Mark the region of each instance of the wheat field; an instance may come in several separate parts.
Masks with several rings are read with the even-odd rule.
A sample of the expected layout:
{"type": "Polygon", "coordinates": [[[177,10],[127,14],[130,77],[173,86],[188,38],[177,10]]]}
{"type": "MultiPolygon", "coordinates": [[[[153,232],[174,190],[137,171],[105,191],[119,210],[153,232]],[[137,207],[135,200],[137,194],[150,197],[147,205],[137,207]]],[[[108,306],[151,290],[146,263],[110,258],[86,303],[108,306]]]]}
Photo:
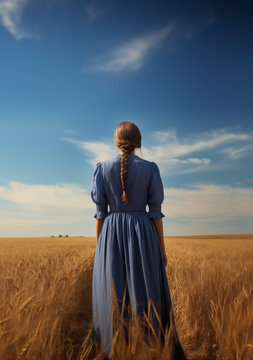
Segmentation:
{"type": "MultiPolygon", "coordinates": [[[[33,360],[66,360],[105,359],[103,350],[93,344],[91,334],[92,310],[92,271],[96,242],[95,238],[83,237],[53,238],[0,238],[0,360],[28,359],[33,360]]],[[[168,261],[166,269],[177,330],[182,345],[188,359],[253,359],[253,235],[224,235],[177,237],[165,237],[165,242],[168,261]]],[[[118,329],[114,335],[111,359],[173,359],[173,328],[165,336],[166,340],[163,349],[157,337],[153,336],[148,344],[143,340],[142,329],[134,319],[129,326],[130,343],[126,344],[119,313],[118,316],[118,329]]]]}

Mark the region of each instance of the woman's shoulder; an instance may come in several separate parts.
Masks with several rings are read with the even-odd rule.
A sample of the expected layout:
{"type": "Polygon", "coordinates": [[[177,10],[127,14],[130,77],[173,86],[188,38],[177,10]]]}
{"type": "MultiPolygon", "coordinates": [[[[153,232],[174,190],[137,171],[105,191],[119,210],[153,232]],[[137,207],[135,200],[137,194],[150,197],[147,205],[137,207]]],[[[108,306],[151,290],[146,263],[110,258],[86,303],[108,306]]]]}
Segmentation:
{"type": "Polygon", "coordinates": [[[136,155],[135,156],[136,161],[142,163],[146,165],[149,165],[150,166],[152,162],[146,159],[140,157],[136,155]]]}
{"type": "MultiPolygon", "coordinates": [[[[131,162],[139,164],[142,164],[143,166],[155,169],[157,168],[157,164],[153,161],[148,160],[138,156],[139,155],[133,154],[131,155],[130,155],[128,160],[129,164],[131,162]]],[[[109,168],[115,165],[116,164],[120,164],[121,160],[121,156],[120,155],[116,155],[116,156],[110,158],[99,162],[98,161],[97,165],[102,168],[109,168]]]]}
{"type": "Polygon", "coordinates": [[[145,165],[145,166],[155,170],[158,168],[158,164],[157,166],[156,162],[150,160],[144,159],[140,157],[136,156],[136,161],[145,165]]]}

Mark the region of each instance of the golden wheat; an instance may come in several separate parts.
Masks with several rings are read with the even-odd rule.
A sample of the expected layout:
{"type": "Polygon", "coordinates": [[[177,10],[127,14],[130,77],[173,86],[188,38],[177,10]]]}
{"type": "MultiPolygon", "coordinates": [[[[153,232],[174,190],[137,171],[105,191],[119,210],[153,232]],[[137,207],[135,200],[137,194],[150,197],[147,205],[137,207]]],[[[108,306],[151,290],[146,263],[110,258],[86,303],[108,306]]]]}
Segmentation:
{"type": "MultiPolygon", "coordinates": [[[[96,243],[94,238],[73,238],[0,238],[0,360],[7,360],[52,360],[68,360],[105,359],[103,348],[92,342],[92,271],[96,243]]],[[[166,268],[177,330],[180,339],[188,359],[247,360],[253,358],[253,286],[252,282],[253,270],[253,235],[218,235],[214,236],[176,237],[166,237],[165,241],[168,263],[166,268]]],[[[117,302],[115,301],[112,316],[115,326],[112,349],[110,359],[172,359],[175,348],[176,338],[172,325],[164,334],[165,340],[163,346],[153,327],[151,311],[144,315],[144,319],[150,330],[146,340],[143,328],[144,323],[135,317],[132,309],[128,307],[129,321],[124,320],[122,311],[117,311],[117,302]]],[[[155,307],[154,313],[159,323],[155,307]]]]}

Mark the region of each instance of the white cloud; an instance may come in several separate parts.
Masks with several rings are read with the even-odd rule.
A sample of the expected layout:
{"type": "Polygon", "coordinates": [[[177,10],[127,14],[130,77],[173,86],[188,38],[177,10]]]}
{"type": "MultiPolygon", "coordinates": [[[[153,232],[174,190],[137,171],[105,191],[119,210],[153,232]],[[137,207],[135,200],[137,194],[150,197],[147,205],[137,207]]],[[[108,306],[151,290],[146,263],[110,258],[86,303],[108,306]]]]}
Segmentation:
{"type": "Polygon", "coordinates": [[[77,212],[89,210],[93,207],[93,203],[90,197],[90,193],[79,185],[72,184],[50,185],[41,185],[25,184],[18,182],[10,181],[8,186],[0,186],[0,199],[8,200],[17,205],[22,206],[22,210],[37,211],[41,214],[44,213],[57,211],[77,212]]]}
{"type": "Polygon", "coordinates": [[[165,50],[167,53],[176,51],[180,48],[194,36],[198,33],[204,30],[215,22],[216,20],[212,14],[205,14],[198,20],[194,21],[187,25],[181,15],[179,15],[164,26],[159,29],[153,30],[144,34],[136,36],[129,40],[122,43],[118,44],[104,53],[97,56],[93,59],[93,66],[89,67],[85,67],[81,70],[85,71],[99,71],[117,74],[126,71],[135,71],[141,69],[150,57],[161,48],[164,42],[166,41],[166,48],[165,50]]]}
{"type": "Polygon", "coordinates": [[[99,161],[103,161],[111,157],[116,156],[117,152],[116,147],[111,144],[107,144],[103,142],[100,142],[80,141],[69,138],[64,137],[60,139],[68,142],[73,143],[79,148],[83,151],[91,154],[91,158],[87,161],[93,166],[95,166],[99,161]]]}
{"type": "Polygon", "coordinates": [[[155,131],[152,136],[157,142],[158,143],[162,143],[170,141],[177,141],[177,137],[176,132],[175,130],[170,130],[168,131],[155,131]]]}
{"type": "MultiPolygon", "coordinates": [[[[136,70],[141,68],[144,64],[147,59],[153,52],[157,50],[159,46],[174,28],[175,24],[173,21],[162,28],[134,38],[122,44],[117,46],[106,54],[98,57],[94,60],[97,64],[94,65],[93,69],[95,70],[107,72],[112,72],[116,73],[127,70],[136,70]]],[[[84,71],[87,69],[83,69],[84,71]]]]}
{"type": "Polygon", "coordinates": [[[151,159],[159,164],[163,172],[165,173],[169,170],[173,170],[177,172],[181,172],[182,168],[177,166],[179,164],[187,164],[191,163],[205,166],[192,167],[182,170],[188,172],[217,168],[216,164],[214,167],[210,165],[213,161],[209,158],[215,154],[215,152],[229,143],[246,142],[252,142],[252,136],[247,133],[242,133],[230,132],[225,129],[220,129],[192,135],[182,140],[178,138],[175,132],[166,132],[159,131],[154,134],[158,144],[143,149],[146,158],[151,159]],[[203,153],[208,153],[208,158],[196,157],[192,160],[188,156],[192,154],[199,154],[203,153]]]}
{"type": "Polygon", "coordinates": [[[245,157],[253,148],[253,144],[249,144],[249,145],[237,147],[236,146],[232,147],[228,147],[221,150],[221,154],[222,153],[226,154],[229,158],[234,159],[239,159],[245,157]]]}
{"type": "Polygon", "coordinates": [[[90,236],[95,234],[95,220],[93,216],[95,212],[95,205],[92,200],[90,194],[90,189],[86,189],[80,185],[74,184],[62,184],[50,185],[26,184],[14,181],[10,181],[7,186],[0,186],[0,204],[3,199],[4,201],[0,208],[0,236],[49,236],[52,234],[60,234],[85,235],[90,236]]]}
{"type": "MultiPolygon", "coordinates": [[[[0,199],[9,202],[11,206],[0,209],[0,220],[1,236],[49,236],[53,234],[65,234],[95,236],[95,222],[93,217],[95,206],[90,197],[90,189],[86,189],[80,185],[73,184],[51,185],[44,185],[26,184],[12,181],[6,186],[0,186],[0,199]]],[[[178,235],[236,232],[245,226],[241,232],[252,232],[252,222],[248,220],[253,217],[253,187],[244,188],[237,186],[227,186],[198,184],[188,189],[182,188],[164,188],[165,199],[162,205],[162,210],[165,215],[164,221],[165,234],[178,235]]]]}
{"type": "Polygon", "coordinates": [[[86,189],[80,185],[76,184],[59,184],[51,185],[27,184],[15,181],[11,181],[5,186],[0,186],[0,236],[49,236],[52,234],[69,234],[90,236],[95,234],[95,220],[93,216],[95,212],[95,205],[92,200],[90,194],[90,189],[86,189]]]}
{"type": "MultiPolygon", "coordinates": [[[[224,168],[224,164],[228,164],[228,162],[239,157],[232,157],[230,152],[226,151],[228,143],[238,147],[242,141],[248,145],[241,147],[240,157],[247,156],[253,148],[253,139],[251,133],[246,133],[232,132],[225,129],[219,129],[202,133],[194,134],[183,139],[181,139],[177,136],[176,131],[155,131],[152,137],[149,146],[143,145],[142,148],[143,157],[158,164],[163,175],[177,173],[186,173],[207,170],[216,170],[224,168]],[[224,156],[220,156],[221,152],[224,156]],[[205,156],[202,156],[203,152],[205,156]]],[[[115,145],[113,139],[108,143],[96,141],[79,141],[68,138],[63,138],[63,140],[71,142],[75,144],[87,154],[91,156],[88,162],[94,166],[99,161],[103,161],[112,157],[119,153],[115,145]]]]}
{"type": "MultiPolygon", "coordinates": [[[[178,137],[174,134],[170,141],[167,143],[166,148],[167,152],[171,157],[175,157],[188,155],[192,153],[207,150],[224,144],[230,142],[249,140],[250,138],[249,134],[231,133],[224,129],[218,129],[220,130],[215,130],[197,134],[190,137],[190,139],[186,139],[185,141],[180,143],[178,137]]],[[[155,150],[157,156],[162,156],[162,151],[164,151],[164,146],[156,146],[149,151],[152,152],[155,150]]],[[[159,131],[158,134],[162,137],[163,132],[159,131]]],[[[164,132],[164,137],[167,136],[168,132],[164,132]]],[[[163,156],[167,158],[167,154],[163,156]]]]}
{"type": "Polygon", "coordinates": [[[182,188],[164,188],[165,199],[162,205],[162,210],[165,215],[164,229],[167,235],[194,235],[236,233],[253,233],[252,221],[253,213],[253,187],[244,188],[237,186],[224,186],[216,185],[198,184],[188,189],[182,188]]]}
{"type": "Polygon", "coordinates": [[[26,6],[27,6],[30,0],[0,0],[0,19],[1,23],[16,39],[20,39],[28,37],[31,37],[31,34],[22,28],[21,24],[22,16],[26,6]]]}
{"type": "Polygon", "coordinates": [[[235,186],[224,186],[216,185],[201,184],[193,186],[189,189],[181,188],[164,188],[165,199],[163,205],[163,210],[169,218],[176,219],[188,219],[195,218],[206,222],[215,220],[217,222],[223,221],[226,219],[232,219],[238,217],[253,216],[253,188],[251,187],[246,188],[235,186]]]}

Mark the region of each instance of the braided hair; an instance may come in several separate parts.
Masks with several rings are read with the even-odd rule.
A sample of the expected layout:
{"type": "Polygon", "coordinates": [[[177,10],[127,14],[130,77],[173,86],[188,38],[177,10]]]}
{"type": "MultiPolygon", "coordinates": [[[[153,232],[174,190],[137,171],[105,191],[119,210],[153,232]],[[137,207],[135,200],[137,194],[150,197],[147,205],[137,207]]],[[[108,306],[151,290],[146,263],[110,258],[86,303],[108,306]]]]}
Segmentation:
{"type": "Polygon", "coordinates": [[[127,179],[128,159],[130,154],[136,147],[139,148],[141,147],[141,135],[137,125],[130,121],[126,121],[121,123],[120,123],[115,132],[114,137],[115,143],[118,148],[121,149],[121,166],[120,175],[122,187],[122,202],[127,203],[131,200],[126,188],[127,184],[127,179]]]}
{"type": "Polygon", "coordinates": [[[121,178],[122,187],[123,191],[122,196],[122,200],[124,203],[128,203],[130,200],[130,198],[126,190],[127,178],[127,171],[128,161],[129,155],[132,150],[127,144],[121,146],[122,151],[121,162],[121,174],[120,172],[121,178]]]}

